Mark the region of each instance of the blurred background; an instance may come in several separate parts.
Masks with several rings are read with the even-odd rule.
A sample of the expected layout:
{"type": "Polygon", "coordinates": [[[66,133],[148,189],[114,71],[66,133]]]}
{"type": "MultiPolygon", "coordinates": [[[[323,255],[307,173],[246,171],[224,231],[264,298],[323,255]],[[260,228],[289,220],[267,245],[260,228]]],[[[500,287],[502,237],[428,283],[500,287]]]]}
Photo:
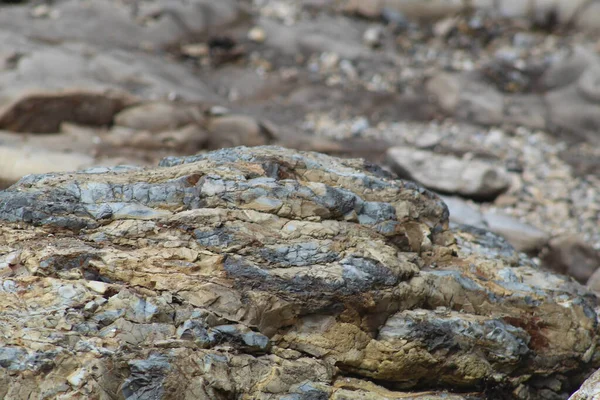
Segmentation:
{"type": "Polygon", "coordinates": [[[273,144],[345,157],[362,157],[380,164],[402,178],[414,180],[444,196],[453,221],[481,227],[503,235],[519,250],[531,254],[536,262],[600,291],[600,231],[600,2],[592,0],[142,0],[99,0],[9,1],[0,1],[0,188],[6,188],[26,174],[78,170],[99,165],[155,165],[164,156],[193,154],[229,146],[273,144]]]}

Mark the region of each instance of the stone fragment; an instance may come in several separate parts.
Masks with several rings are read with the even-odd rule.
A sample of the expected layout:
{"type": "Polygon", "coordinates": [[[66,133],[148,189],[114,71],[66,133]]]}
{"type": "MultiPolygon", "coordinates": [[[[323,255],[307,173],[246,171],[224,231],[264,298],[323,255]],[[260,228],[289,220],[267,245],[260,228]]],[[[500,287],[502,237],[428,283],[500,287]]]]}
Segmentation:
{"type": "Polygon", "coordinates": [[[220,116],[212,118],[206,123],[206,128],[209,132],[210,136],[208,140],[210,148],[233,147],[241,145],[252,146],[256,146],[268,144],[274,139],[268,130],[262,127],[260,123],[250,116],[229,114],[231,115],[220,116]]]}
{"type": "Polygon", "coordinates": [[[169,103],[150,102],[127,108],[116,115],[113,122],[117,125],[139,130],[143,130],[153,132],[158,132],[176,129],[188,124],[196,121],[198,117],[192,108],[184,105],[169,103]]]}
{"type": "Polygon", "coordinates": [[[493,198],[509,188],[510,182],[507,174],[503,168],[490,163],[478,160],[468,160],[446,155],[440,155],[433,152],[405,147],[393,147],[388,150],[387,159],[394,171],[401,177],[414,180],[427,187],[444,193],[457,194],[473,198],[493,198]]]}
{"type": "Polygon", "coordinates": [[[453,196],[440,196],[448,207],[450,215],[450,222],[463,225],[468,225],[483,229],[487,229],[487,223],[486,223],[482,213],[477,209],[469,204],[464,200],[459,197],[453,196]]]}
{"type": "Polygon", "coordinates": [[[550,239],[550,234],[530,225],[523,223],[510,216],[498,214],[493,212],[485,212],[484,217],[489,230],[506,238],[511,245],[518,251],[525,252],[534,252],[541,249],[547,244],[550,239]]]}

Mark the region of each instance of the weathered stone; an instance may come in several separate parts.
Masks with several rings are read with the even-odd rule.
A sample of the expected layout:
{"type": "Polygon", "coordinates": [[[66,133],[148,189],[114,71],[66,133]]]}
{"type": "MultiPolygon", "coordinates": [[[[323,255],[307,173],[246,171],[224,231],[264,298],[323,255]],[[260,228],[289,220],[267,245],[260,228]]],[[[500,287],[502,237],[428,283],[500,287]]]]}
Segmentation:
{"type": "Polygon", "coordinates": [[[413,183],[397,180],[379,168],[357,159],[346,160],[274,147],[225,149],[202,155],[166,159],[155,169],[113,168],[26,177],[0,195],[0,254],[6,254],[0,280],[0,392],[6,398],[70,397],[99,398],[184,398],[205,399],[246,397],[256,399],[374,399],[423,397],[403,390],[425,390],[430,399],[467,398],[450,392],[470,392],[468,398],[506,397],[521,389],[534,395],[572,390],[598,365],[596,297],[570,280],[538,269],[497,235],[471,227],[448,228],[448,210],[437,196],[413,183]],[[10,265],[19,265],[19,274],[10,265]]]}
{"type": "Polygon", "coordinates": [[[578,139],[597,143],[599,139],[598,134],[600,119],[598,112],[600,100],[600,90],[598,84],[600,73],[600,58],[586,49],[576,46],[573,51],[553,61],[544,71],[540,80],[541,93],[504,94],[487,82],[484,74],[477,72],[453,73],[440,73],[426,82],[426,90],[435,97],[439,108],[445,113],[461,120],[484,125],[498,125],[503,123],[518,126],[522,125],[532,129],[544,129],[558,133],[566,133],[578,139]]]}
{"type": "Polygon", "coordinates": [[[510,184],[507,174],[501,167],[485,161],[460,159],[453,156],[440,155],[433,152],[404,147],[394,147],[387,150],[388,161],[396,173],[403,178],[414,180],[427,187],[444,193],[457,194],[474,198],[493,198],[507,189],[510,184]]]}

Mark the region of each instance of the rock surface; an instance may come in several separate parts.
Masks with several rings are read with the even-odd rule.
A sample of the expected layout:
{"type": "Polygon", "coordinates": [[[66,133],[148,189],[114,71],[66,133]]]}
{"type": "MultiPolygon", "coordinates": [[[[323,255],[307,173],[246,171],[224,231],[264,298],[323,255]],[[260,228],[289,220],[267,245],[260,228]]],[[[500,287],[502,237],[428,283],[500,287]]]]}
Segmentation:
{"type": "Polygon", "coordinates": [[[75,173],[29,176],[0,194],[0,290],[5,294],[0,297],[0,397],[14,399],[39,398],[143,398],[364,399],[409,398],[452,399],[567,397],[599,363],[597,330],[596,297],[568,279],[542,271],[495,235],[472,227],[448,228],[448,209],[438,197],[413,183],[396,180],[379,168],[358,159],[342,160],[316,153],[304,153],[277,147],[240,148],[189,157],[164,159],[159,168],[97,168],[75,173]]]}

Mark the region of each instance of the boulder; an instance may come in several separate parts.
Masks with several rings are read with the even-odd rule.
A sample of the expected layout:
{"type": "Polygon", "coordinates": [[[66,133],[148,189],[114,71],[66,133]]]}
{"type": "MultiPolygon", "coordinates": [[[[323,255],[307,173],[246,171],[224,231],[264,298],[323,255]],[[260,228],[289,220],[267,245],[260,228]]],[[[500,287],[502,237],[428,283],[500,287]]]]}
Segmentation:
{"type": "Polygon", "coordinates": [[[559,395],[575,390],[588,374],[599,367],[596,297],[568,279],[539,269],[497,235],[471,227],[448,228],[448,209],[436,195],[413,183],[395,179],[383,170],[360,159],[344,159],[275,147],[238,147],[185,158],[169,157],[154,169],[120,167],[27,176],[0,195],[0,398],[172,398],[335,399],[388,398],[475,399],[521,397],[540,398],[540,393],[559,395]]]}
{"type": "Polygon", "coordinates": [[[392,147],[387,152],[387,159],[392,168],[400,177],[413,180],[431,189],[444,193],[455,194],[478,199],[492,199],[509,188],[510,182],[508,175],[501,166],[482,160],[459,158],[449,155],[441,155],[433,152],[406,147],[392,147]]]}

